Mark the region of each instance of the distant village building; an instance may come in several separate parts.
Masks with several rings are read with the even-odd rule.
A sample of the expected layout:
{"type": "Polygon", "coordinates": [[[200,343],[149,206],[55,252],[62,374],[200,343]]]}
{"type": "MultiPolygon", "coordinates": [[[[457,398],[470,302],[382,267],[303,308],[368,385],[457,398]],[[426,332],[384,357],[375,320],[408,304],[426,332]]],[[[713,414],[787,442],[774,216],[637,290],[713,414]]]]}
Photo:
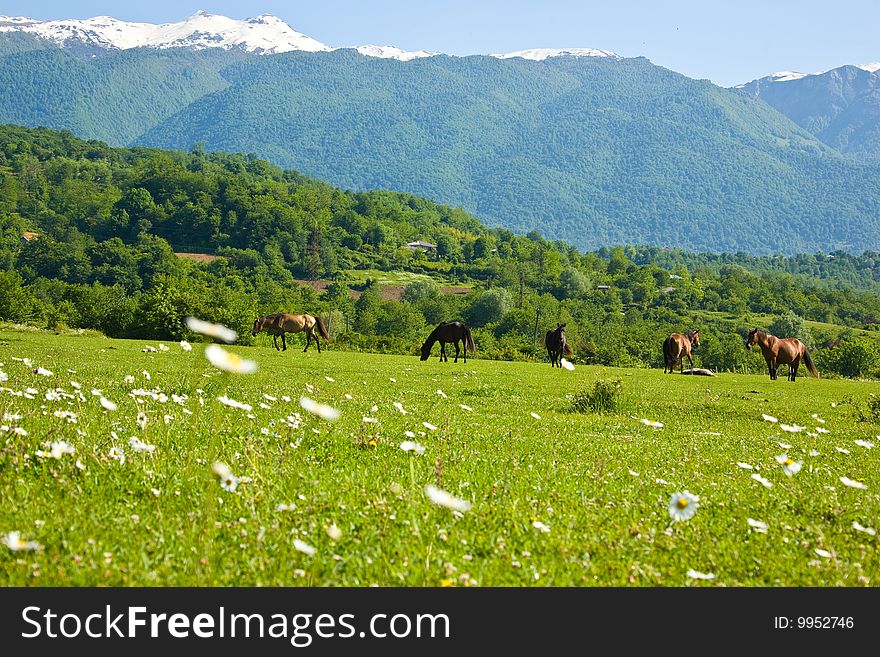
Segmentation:
{"type": "Polygon", "coordinates": [[[21,237],[21,241],[22,245],[26,244],[39,238],[39,234],[31,231],[24,231],[21,237]]]}
{"type": "Polygon", "coordinates": [[[420,240],[415,241],[407,244],[402,248],[412,251],[418,251],[427,252],[436,250],[436,245],[420,240]]]}
{"type": "Polygon", "coordinates": [[[610,290],[612,286],[608,285],[598,285],[594,288],[597,290],[610,290]]]}

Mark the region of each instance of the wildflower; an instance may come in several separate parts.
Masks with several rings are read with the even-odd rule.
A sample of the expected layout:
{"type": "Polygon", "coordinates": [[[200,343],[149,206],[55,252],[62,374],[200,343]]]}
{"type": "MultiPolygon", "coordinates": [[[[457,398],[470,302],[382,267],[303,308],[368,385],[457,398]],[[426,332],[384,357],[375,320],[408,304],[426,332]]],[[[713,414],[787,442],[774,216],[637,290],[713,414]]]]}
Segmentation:
{"type": "Polygon", "coordinates": [[[432,424],[427,422],[423,422],[422,425],[430,431],[436,431],[437,427],[436,426],[432,424]]]}
{"type": "Polygon", "coordinates": [[[328,405],[319,403],[307,397],[301,396],[299,402],[301,407],[308,412],[328,421],[334,421],[339,418],[340,414],[339,410],[328,405]]]}
{"type": "Polygon", "coordinates": [[[185,340],[181,340],[179,344],[180,346],[183,350],[188,352],[192,350],[192,346],[189,342],[185,340]]]}
{"type": "Polygon", "coordinates": [[[159,497],[161,493],[159,489],[154,488],[150,488],[151,492],[155,497],[159,497]]]}
{"type": "Polygon", "coordinates": [[[692,494],[687,491],[679,493],[674,493],[671,497],[668,506],[669,513],[674,521],[688,520],[694,516],[699,506],[699,497],[692,494]]]}
{"type": "Polygon", "coordinates": [[[866,527],[862,525],[855,520],[852,525],[853,529],[867,534],[872,536],[876,535],[876,530],[870,527],[866,527]]]}
{"type": "Polygon", "coordinates": [[[52,376],[53,372],[47,369],[40,367],[39,367],[34,370],[34,373],[43,376],[52,376]]]}
{"type": "Polygon", "coordinates": [[[781,464],[784,473],[790,477],[797,473],[801,468],[801,462],[796,462],[787,455],[780,455],[776,457],[777,462],[781,464]]]}
{"type": "Polygon", "coordinates": [[[651,427],[659,429],[664,427],[663,423],[646,419],[641,419],[640,422],[645,425],[651,427]]]}
{"type": "Polygon", "coordinates": [[[541,419],[541,416],[534,412],[530,412],[530,414],[534,419],[539,420],[541,419]]]}
{"type": "Polygon", "coordinates": [[[326,533],[331,540],[336,541],[340,540],[342,536],[342,530],[334,524],[326,529],[326,533]]]}
{"type": "Polygon", "coordinates": [[[79,390],[81,389],[81,384],[75,381],[69,381],[70,384],[74,389],[79,390]]]}
{"type": "Polygon", "coordinates": [[[738,462],[737,465],[741,468],[751,470],[753,469],[753,466],[747,463],[742,462],[738,462]]]}
{"type": "Polygon", "coordinates": [[[325,376],[324,378],[329,382],[335,382],[335,379],[331,378],[333,377],[325,376]]]}
{"type": "Polygon", "coordinates": [[[795,425],[780,424],[779,427],[782,430],[786,432],[797,433],[802,431],[806,429],[806,427],[795,425]]]}
{"type": "Polygon", "coordinates": [[[113,411],[117,410],[117,405],[113,402],[102,396],[101,396],[99,401],[102,407],[109,411],[113,411]]]}
{"type": "Polygon", "coordinates": [[[404,432],[404,435],[409,438],[415,438],[416,436],[417,435],[413,432],[408,430],[404,432]]]}
{"type": "Polygon", "coordinates": [[[109,451],[108,454],[110,458],[118,461],[120,465],[125,464],[125,455],[121,448],[113,446],[109,451]]]}
{"type": "Polygon", "coordinates": [[[844,485],[850,487],[864,490],[868,488],[867,485],[855,480],[850,479],[842,475],[839,479],[844,485]]]}
{"type": "Polygon", "coordinates": [[[205,349],[205,355],[211,364],[215,367],[224,371],[239,374],[250,374],[256,372],[258,366],[255,361],[244,359],[236,354],[227,351],[215,344],[210,344],[205,349]]]}
{"type": "Polygon", "coordinates": [[[831,432],[829,430],[822,427],[818,427],[814,430],[818,433],[823,434],[827,434],[831,432]]]}
{"type": "Polygon", "coordinates": [[[233,408],[236,408],[250,412],[252,409],[251,405],[241,402],[239,402],[225,395],[217,398],[217,400],[223,404],[233,408]]]}
{"type": "Polygon", "coordinates": [[[238,336],[237,332],[222,325],[201,320],[191,316],[187,316],[184,320],[188,328],[194,332],[210,336],[219,339],[224,342],[229,343],[235,342],[238,336]]]}
{"type": "Polygon", "coordinates": [[[145,429],[147,422],[147,415],[143,412],[139,412],[137,415],[136,422],[142,431],[145,429]]]}
{"type": "Polygon", "coordinates": [[[775,417],[766,414],[762,414],[762,419],[765,421],[772,423],[777,423],[778,419],[775,417]]]}
{"type": "Polygon", "coordinates": [[[26,541],[21,539],[19,531],[11,531],[4,536],[0,540],[10,550],[14,552],[23,551],[35,551],[40,550],[44,547],[35,541],[26,541]]]}
{"type": "Polygon", "coordinates": [[[129,446],[137,453],[145,452],[149,453],[153,453],[155,449],[155,445],[149,445],[143,442],[136,437],[133,436],[129,438],[129,446]]]}
{"type": "Polygon", "coordinates": [[[747,522],[749,526],[753,528],[756,532],[761,533],[767,533],[768,529],[768,525],[762,521],[751,519],[753,518],[747,518],[747,522]]]}
{"type": "Polygon", "coordinates": [[[704,573],[691,569],[687,570],[687,577],[691,579],[702,580],[711,580],[715,579],[715,575],[712,573],[704,573]]]}
{"type": "Polygon", "coordinates": [[[230,468],[225,463],[219,462],[212,463],[212,470],[218,478],[223,489],[229,492],[235,492],[236,489],[240,481],[232,472],[230,468]]]}
{"type": "Polygon", "coordinates": [[[821,455],[819,454],[821,453],[816,450],[810,450],[809,455],[813,457],[817,456],[821,455]]]}
{"type": "Polygon", "coordinates": [[[870,449],[874,447],[874,443],[873,443],[869,441],[859,440],[854,440],[855,444],[863,447],[867,449],[870,449]]]}
{"type": "Polygon", "coordinates": [[[814,551],[818,556],[828,559],[832,558],[832,553],[824,549],[819,548],[815,548],[814,551]]]}
{"type": "Polygon", "coordinates": [[[406,415],[408,413],[403,407],[402,403],[398,402],[393,402],[393,406],[402,414],[406,415]]]}
{"type": "Polygon", "coordinates": [[[816,413],[811,415],[811,417],[817,421],[819,423],[824,424],[825,420],[819,417],[820,416],[816,413]]]}
{"type": "Polygon", "coordinates": [[[464,512],[468,511],[471,507],[471,503],[453,496],[449,493],[430,484],[425,487],[425,492],[429,499],[435,504],[459,511],[464,512]]]}
{"type": "Polygon", "coordinates": [[[768,489],[772,487],[772,483],[765,478],[760,475],[756,473],[751,475],[751,478],[759,482],[768,489]]]}
{"type": "Polygon", "coordinates": [[[378,423],[378,419],[376,418],[364,416],[363,415],[362,420],[365,423],[378,423]]]}
{"type": "Polygon", "coordinates": [[[835,449],[839,452],[845,454],[850,454],[850,452],[848,449],[837,446],[836,447],[835,449]]]}
{"type": "Polygon", "coordinates": [[[464,410],[471,412],[474,410],[470,407],[466,405],[462,404],[458,405],[464,410]]]}
{"type": "Polygon", "coordinates": [[[631,476],[638,477],[640,476],[640,473],[636,472],[631,469],[628,470],[628,471],[631,476]]]}
{"type": "Polygon", "coordinates": [[[166,352],[169,351],[169,347],[162,343],[161,342],[158,346],[158,351],[162,352],[166,352]]]}
{"type": "Polygon", "coordinates": [[[413,452],[419,455],[424,454],[426,448],[418,443],[411,441],[405,441],[400,444],[400,449],[406,452],[413,452]]]}
{"type": "Polygon", "coordinates": [[[571,362],[564,358],[561,358],[560,363],[562,368],[563,368],[567,370],[572,371],[576,368],[575,367],[571,362]]]}
{"type": "Polygon", "coordinates": [[[550,533],[550,528],[542,522],[536,520],[532,522],[533,527],[534,527],[543,533],[550,533]]]}
{"type": "Polygon", "coordinates": [[[266,400],[273,402],[277,402],[277,398],[268,394],[264,393],[263,396],[266,400]]]}
{"type": "Polygon", "coordinates": [[[294,539],[293,544],[295,549],[309,556],[313,556],[317,553],[317,549],[310,545],[299,539],[294,539]]]}
{"type": "Polygon", "coordinates": [[[435,393],[443,398],[447,398],[447,396],[442,390],[438,389],[435,393]]]}
{"type": "Polygon", "coordinates": [[[791,449],[792,447],[792,445],[785,443],[784,443],[780,441],[778,444],[781,448],[786,449],[791,449]]]}
{"type": "Polygon", "coordinates": [[[130,374],[129,374],[124,377],[124,383],[129,384],[133,384],[135,380],[134,376],[130,374]]]}

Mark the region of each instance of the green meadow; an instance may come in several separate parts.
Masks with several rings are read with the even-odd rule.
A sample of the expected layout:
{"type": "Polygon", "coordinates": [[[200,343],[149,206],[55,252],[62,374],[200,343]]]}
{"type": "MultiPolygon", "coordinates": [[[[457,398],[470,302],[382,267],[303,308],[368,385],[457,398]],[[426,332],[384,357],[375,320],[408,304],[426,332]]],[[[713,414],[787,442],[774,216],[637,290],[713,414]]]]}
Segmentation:
{"type": "Polygon", "coordinates": [[[302,335],[282,354],[262,335],[255,346],[228,349],[260,365],[255,375],[220,373],[204,357],[204,345],[145,353],[146,342],[9,330],[0,330],[0,426],[0,536],[15,532],[37,550],[0,548],[0,585],[351,586],[858,586],[880,584],[877,537],[869,531],[880,526],[880,419],[872,382],[802,378],[795,383],[755,375],[681,376],[643,369],[614,369],[577,365],[574,371],[553,369],[547,364],[470,360],[465,364],[409,357],[310,349],[304,354],[302,335]],[[620,380],[619,404],[602,412],[572,411],[572,400],[601,380],[620,380]],[[683,490],[700,497],[692,519],[675,522],[668,511],[670,497],[683,490]],[[430,484],[471,505],[463,513],[431,502],[424,490],[430,484]],[[315,417],[299,406],[302,395],[341,411],[336,422],[315,417]],[[239,483],[227,491],[211,468],[217,462],[226,464],[239,483]],[[783,454],[802,466],[788,477],[777,460],[783,454]],[[425,447],[421,454],[400,449],[407,439],[425,447]],[[221,404],[220,396],[251,406],[250,411],[221,404]],[[75,451],[58,454],[61,440],[75,451]],[[696,579],[692,570],[715,578],[696,579]]]}

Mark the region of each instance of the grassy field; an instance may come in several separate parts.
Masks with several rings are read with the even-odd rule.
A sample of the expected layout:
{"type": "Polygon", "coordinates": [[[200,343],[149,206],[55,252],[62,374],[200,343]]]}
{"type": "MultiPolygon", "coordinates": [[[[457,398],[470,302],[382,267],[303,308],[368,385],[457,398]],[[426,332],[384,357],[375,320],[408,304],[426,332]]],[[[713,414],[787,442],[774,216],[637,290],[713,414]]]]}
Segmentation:
{"type": "Polygon", "coordinates": [[[571,372],[540,364],[480,361],[454,364],[404,357],[293,349],[277,354],[268,341],[231,350],[260,363],[256,375],[230,375],[210,367],[199,344],[189,353],[173,342],[168,352],[144,353],[142,342],[0,330],[0,370],[8,376],[0,395],[0,536],[14,530],[43,549],[15,552],[0,546],[0,584],[7,585],[666,585],[877,585],[880,579],[876,537],[852,526],[879,527],[880,424],[857,419],[877,384],[836,380],[771,381],[765,376],[687,377],[646,370],[618,370],[579,366],[571,372]],[[621,407],[609,414],[571,412],[571,397],[601,378],[622,380],[621,407]],[[695,517],[674,523],[667,509],[671,494],[686,490],[700,497],[695,517]],[[424,493],[429,483],[473,504],[463,514],[432,503],[424,493]],[[301,394],[339,409],[342,417],[332,423],[308,414],[298,405],[301,394]],[[224,490],[211,468],[219,460],[242,480],[234,491],[224,490]],[[36,455],[62,439],[76,449],[58,459],[36,455]],[[803,465],[800,472],[788,478],[775,458],[785,453],[803,465]],[[426,447],[422,455],[399,448],[409,438],[426,447]],[[220,403],[224,395],[252,406],[251,412],[220,403]],[[133,435],[156,450],[138,452],[128,443],[133,435]],[[844,486],[840,476],[863,482],[867,489],[844,486]],[[118,408],[105,411],[94,387],[118,408]],[[807,427],[799,433],[783,432],[781,423],[807,427]],[[749,525],[748,518],[767,523],[766,534],[749,525]],[[692,579],[690,569],[715,576],[713,580],[692,579]],[[646,426],[641,419],[663,422],[662,429],[646,426]],[[752,478],[753,473],[766,477],[771,489],[752,478]],[[762,413],[778,417],[780,424],[762,420],[762,413]],[[124,462],[111,456],[112,447],[124,454],[124,462]]]}

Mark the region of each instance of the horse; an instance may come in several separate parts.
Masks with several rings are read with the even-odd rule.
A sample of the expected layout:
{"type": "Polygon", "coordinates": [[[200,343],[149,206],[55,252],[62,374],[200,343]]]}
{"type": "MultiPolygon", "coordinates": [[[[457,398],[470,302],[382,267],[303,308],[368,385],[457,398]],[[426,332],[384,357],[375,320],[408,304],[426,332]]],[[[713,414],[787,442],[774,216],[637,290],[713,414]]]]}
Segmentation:
{"type": "Polygon", "coordinates": [[[573,351],[567,342],[564,330],[566,325],[567,324],[558,324],[556,329],[546,331],[545,342],[551,362],[551,367],[559,366],[561,368],[561,360],[564,355],[572,356],[573,351]]]}
{"type": "Polygon", "coordinates": [[[671,334],[665,339],[663,344],[664,362],[664,373],[673,373],[675,364],[680,363],[680,373],[683,373],[683,358],[687,357],[689,361],[691,370],[693,370],[693,362],[691,354],[692,347],[699,347],[699,330],[691,330],[683,334],[675,333],[671,334]]]}
{"type": "Polygon", "coordinates": [[[454,343],[456,352],[454,361],[456,364],[460,354],[459,341],[463,342],[464,362],[467,363],[467,352],[475,354],[475,345],[469,328],[463,323],[456,321],[454,322],[443,322],[435,328],[422,345],[420,360],[424,361],[428,359],[432,348],[435,342],[439,341],[441,345],[440,352],[440,361],[447,361],[446,348],[446,343],[454,343]]]}
{"type": "Polygon", "coordinates": [[[803,342],[796,338],[781,339],[762,330],[755,328],[750,331],[746,340],[746,348],[750,350],[756,344],[760,347],[768,367],[770,380],[776,380],[778,365],[783,364],[788,364],[788,381],[795,382],[798,368],[802,359],[811,376],[818,378],[819,374],[809,352],[803,342]]]}
{"type": "Polygon", "coordinates": [[[254,322],[252,335],[255,336],[262,331],[269,333],[273,336],[273,342],[276,350],[282,350],[278,347],[277,336],[281,336],[283,349],[286,350],[286,333],[306,332],[307,338],[304,353],[308,350],[311,341],[314,337],[319,353],[321,353],[321,346],[316,331],[329,343],[330,337],[324,324],[320,318],[305,314],[277,313],[258,318],[254,322]]]}

